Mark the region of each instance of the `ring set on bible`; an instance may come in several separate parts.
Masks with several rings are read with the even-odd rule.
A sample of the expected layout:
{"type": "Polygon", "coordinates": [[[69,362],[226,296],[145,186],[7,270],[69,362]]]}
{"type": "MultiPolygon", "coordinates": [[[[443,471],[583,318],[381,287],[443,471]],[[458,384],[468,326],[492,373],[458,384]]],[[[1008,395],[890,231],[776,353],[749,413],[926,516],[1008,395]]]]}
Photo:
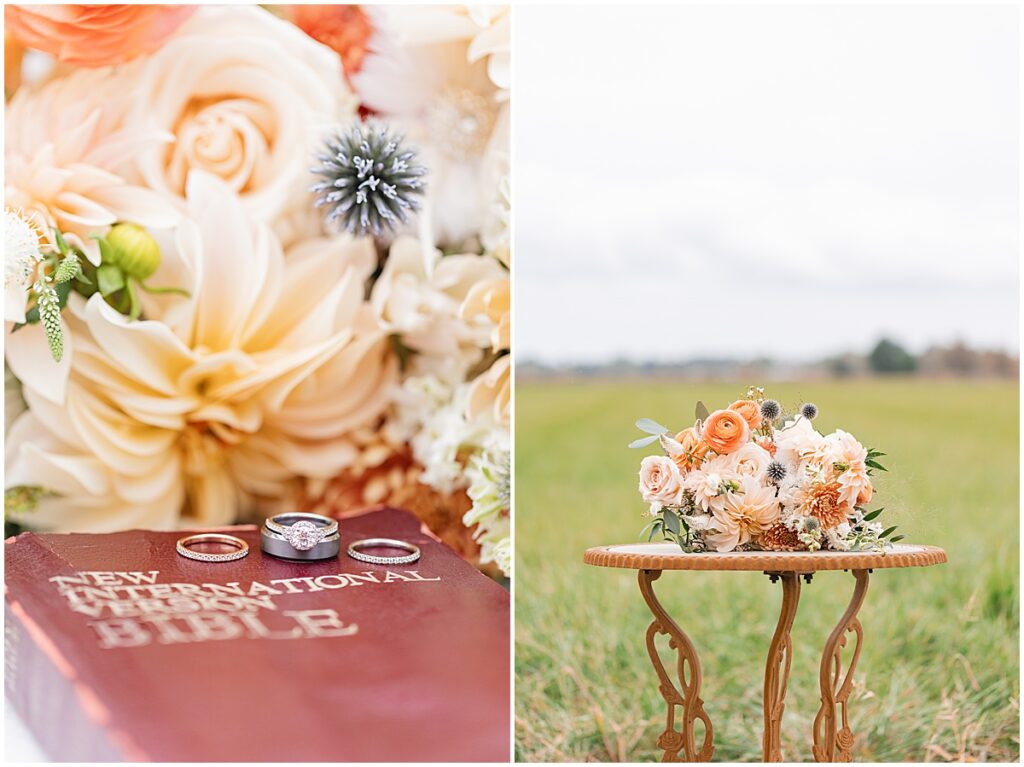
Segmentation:
{"type": "MultiPolygon", "coordinates": [[[[340,535],[337,521],[319,514],[302,512],[290,512],[274,516],[266,520],[261,530],[261,548],[265,553],[280,559],[304,562],[336,558],[340,551],[340,535]]],[[[177,541],[176,550],[182,557],[205,562],[226,562],[240,559],[248,555],[249,545],[237,536],[219,533],[201,533],[185,537],[177,541]],[[220,547],[227,546],[232,550],[226,552],[211,552],[192,548],[197,544],[216,544],[220,547]]],[[[371,538],[354,542],[347,548],[347,556],[369,564],[391,565],[412,563],[420,558],[420,548],[402,540],[384,538],[371,538]],[[367,549],[396,549],[406,553],[398,556],[384,556],[367,553],[367,549]]]]}

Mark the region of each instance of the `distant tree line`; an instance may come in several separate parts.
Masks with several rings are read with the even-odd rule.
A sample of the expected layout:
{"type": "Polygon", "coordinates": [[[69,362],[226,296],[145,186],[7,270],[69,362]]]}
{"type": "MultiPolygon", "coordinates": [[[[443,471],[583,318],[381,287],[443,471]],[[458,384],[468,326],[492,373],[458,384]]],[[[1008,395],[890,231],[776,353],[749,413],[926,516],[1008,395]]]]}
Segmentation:
{"type": "Polygon", "coordinates": [[[973,349],[960,341],[947,346],[933,346],[917,356],[891,338],[881,338],[867,354],[849,353],[810,363],[794,363],[766,358],[743,360],[728,358],[693,358],[670,362],[640,361],[620,359],[604,363],[549,365],[529,360],[517,362],[517,375],[524,378],[569,376],[574,377],[613,377],[711,379],[773,380],[791,378],[915,375],[931,377],[966,377],[1017,378],[1019,374],[1019,357],[1002,351],[973,349]]]}

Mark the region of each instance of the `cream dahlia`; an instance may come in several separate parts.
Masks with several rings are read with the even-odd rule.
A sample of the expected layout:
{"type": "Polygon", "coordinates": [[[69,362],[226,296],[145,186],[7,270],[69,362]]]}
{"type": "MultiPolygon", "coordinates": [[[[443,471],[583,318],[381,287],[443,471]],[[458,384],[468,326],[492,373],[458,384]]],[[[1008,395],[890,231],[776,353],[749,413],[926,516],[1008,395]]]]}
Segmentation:
{"type": "Polygon", "coordinates": [[[718,532],[708,535],[706,540],[720,552],[731,551],[757,537],[772,527],[779,517],[780,511],[773,487],[762,487],[756,480],[749,476],[743,476],[739,481],[740,487],[739,492],[728,492],[721,507],[711,509],[718,532]]]}
{"type": "Polygon", "coordinates": [[[87,301],[74,294],[65,314],[75,353],[60,405],[43,395],[23,349],[7,348],[9,362],[23,383],[29,409],[13,424],[6,446],[6,487],[41,486],[58,494],[43,498],[30,516],[33,527],[66,530],[112,530],[135,526],[163,528],[184,524],[225,525],[299,477],[330,478],[354,461],[356,449],[346,435],[381,416],[397,373],[386,340],[363,299],[364,281],[373,262],[373,244],[344,238],[308,241],[284,254],[268,227],[250,222],[237,196],[221,180],[194,172],[187,188],[188,216],[179,224],[154,281],[185,286],[192,295],[148,297],[143,321],[132,321],[112,309],[96,294],[87,301]]]}

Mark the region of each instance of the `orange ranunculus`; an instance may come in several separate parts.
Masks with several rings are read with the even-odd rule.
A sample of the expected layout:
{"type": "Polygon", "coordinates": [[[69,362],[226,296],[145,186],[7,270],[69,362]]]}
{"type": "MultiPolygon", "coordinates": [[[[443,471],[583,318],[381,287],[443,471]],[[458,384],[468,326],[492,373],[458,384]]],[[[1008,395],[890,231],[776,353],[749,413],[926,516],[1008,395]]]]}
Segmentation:
{"type": "Polygon", "coordinates": [[[749,440],[750,430],[746,420],[737,411],[727,409],[713,412],[704,422],[702,437],[712,450],[719,454],[728,454],[735,451],[749,440]]]}
{"type": "Polygon", "coordinates": [[[856,505],[863,505],[869,503],[873,496],[873,487],[869,480],[862,488],[856,500],[856,505]]]}
{"type": "Polygon", "coordinates": [[[122,63],[158,48],[195,9],[189,6],[154,5],[9,5],[5,6],[5,30],[17,41],[27,47],[45,52],[66,63],[86,67],[98,67],[122,63]]]}
{"type": "Polygon", "coordinates": [[[287,7],[290,12],[293,23],[314,39],[332,49],[340,56],[345,74],[349,78],[360,70],[364,58],[367,52],[367,44],[373,30],[368,15],[357,5],[294,5],[287,7]]]}
{"type": "Polygon", "coordinates": [[[729,409],[739,413],[745,420],[752,431],[758,429],[762,423],[762,417],[760,413],[760,407],[758,403],[752,400],[740,400],[730,404],[729,409]]]}
{"type": "Polygon", "coordinates": [[[778,449],[773,439],[769,437],[762,437],[756,440],[756,443],[770,454],[773,459],[775,457],[778,449]]]}
{"type": "Polygon", "coordinates": [[[708,445],[701,440],[700,436],[692,426],[676,434],[675,440],[682,445],[683,451],[679,454],[671,457],[681,471],[685,472],[700,465],[709,450],[708,445]]]}

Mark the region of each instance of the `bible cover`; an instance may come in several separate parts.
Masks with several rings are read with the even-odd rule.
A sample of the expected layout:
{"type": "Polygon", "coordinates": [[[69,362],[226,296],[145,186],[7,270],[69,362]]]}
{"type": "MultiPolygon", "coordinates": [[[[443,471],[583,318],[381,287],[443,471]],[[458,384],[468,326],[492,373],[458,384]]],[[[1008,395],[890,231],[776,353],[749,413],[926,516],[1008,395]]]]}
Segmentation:
{"type": "Polygon", "coordinates": [[[83,761],[506,761],[510,760],[509,599],[507,592],[422,530],[416,517],[393,508],[341,519],[342,555],[324,562],[290,563],[261,553],[258,528],[243,525],[229,530],[249,543],[249,556],[233,562],[213,563],[184,559],[174,549],[181,532],[130,531],[108,534],[23,534],[6,541],[6,680],[8,697],[51,759],[83,761]],[[344,552],[349,542],[366,537],[398,537],[421,547],[421,560],[407,565],[373,565],[352,560],[344,552]]]}

